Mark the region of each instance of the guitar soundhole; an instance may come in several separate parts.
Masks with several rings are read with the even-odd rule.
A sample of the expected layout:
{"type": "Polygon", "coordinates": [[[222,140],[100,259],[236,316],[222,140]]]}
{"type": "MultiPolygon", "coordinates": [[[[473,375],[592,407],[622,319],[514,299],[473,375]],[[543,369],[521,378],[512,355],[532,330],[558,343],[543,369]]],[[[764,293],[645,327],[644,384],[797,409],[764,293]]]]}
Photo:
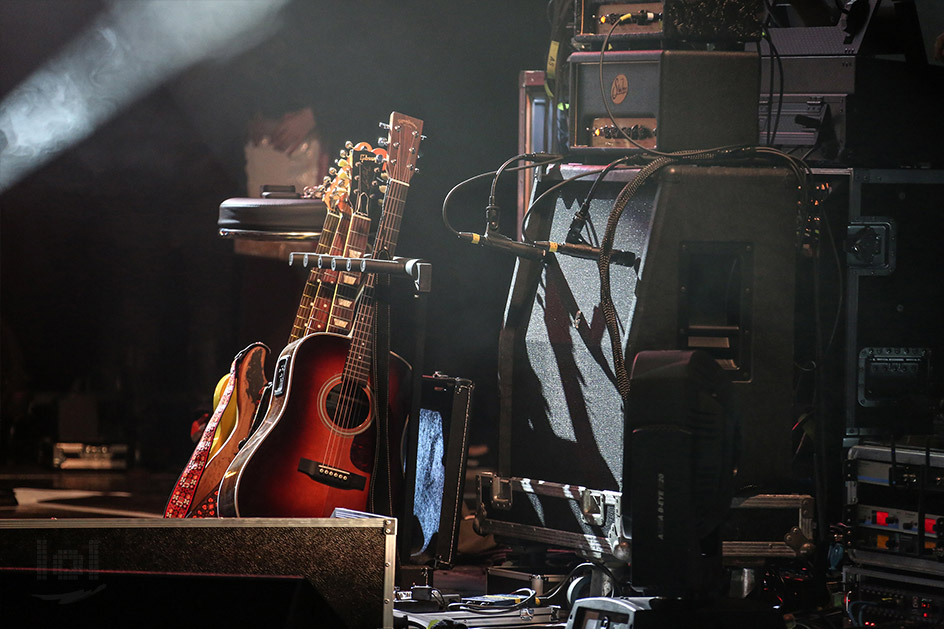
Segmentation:
{"type": "Polygon", "coordinates": [[[344,383],[340,377],[328,383],[323,391],[323,397],[324,419],[329,428],[347,435],[353,435],[361,432],[367,428],[372,420],[371,411],[371,399],[367,390],[363,387],[355,383],[344,383]]]}

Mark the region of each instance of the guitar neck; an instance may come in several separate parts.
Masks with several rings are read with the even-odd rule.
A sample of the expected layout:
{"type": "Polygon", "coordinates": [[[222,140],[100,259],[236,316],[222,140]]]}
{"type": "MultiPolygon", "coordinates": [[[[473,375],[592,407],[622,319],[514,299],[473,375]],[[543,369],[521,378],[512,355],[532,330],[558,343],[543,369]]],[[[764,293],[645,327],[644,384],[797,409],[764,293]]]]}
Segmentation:
{"type": "MultiPolygon", "coordinates": [[[[422,121],[395,113],[391,115],[389,139],[388,144],[391,150],[388,159],[388,171],[389,177],[382,207],[382,215],[375,240],[373,252],[374,257],[393,258],[400,230],[404,206],[417,158],[417,151],[421,137],[422,121]]],[[[363,280],[361,296],[351,338],[351,347],[344,367],[344,376],[365,385],[371,370],[374,317],[376,309],[374,298],[375,274],[369,272],[363,280]]]]}
{"type": "MultiPolygon", "coordinates": [[[[358,289],[361,279],[357,273],[327,269],[322,269],[317,302],[320,307],[316,308],[308,325],[308,333],[322,332],[326,331],[345,335],[350,333],[354,316],[358,289]]],[[[370,218],[361,214],[354,214],[350,219],[350,224],[346,239],[331,250],[331,255],[356,258],[363,256],[367,246],[370,224],[370,218]]]]}
{"type": "MultiPolygon", "coordinates": [[[[318,290],[321,284],[321,269],[313,268],[307,279],[289,338],[289,344],[308,333],[309,323],[315,312],[318,290]]],[[[329,253],[342,221],[341,213],[329,210],[315,250],[315,254],[325,254],[329,253]]]]}
{"type": "MultiPolygon", "coordinates": [[[[361,257],[366,250],[370,228],[369,207],[371,186],[377,166],[374,151],[365,143],[361,143],[338,163],[342,170],[323,195],[331,211],[326,219],[315,253],[334,256],[361,257]]],[[[321,332],[330,332],[344,335],[351,334],[358,288],[361,278],[359,274],[316,267],[309,274],[289,340],[290,343],[306,335],[321,332]]]]}

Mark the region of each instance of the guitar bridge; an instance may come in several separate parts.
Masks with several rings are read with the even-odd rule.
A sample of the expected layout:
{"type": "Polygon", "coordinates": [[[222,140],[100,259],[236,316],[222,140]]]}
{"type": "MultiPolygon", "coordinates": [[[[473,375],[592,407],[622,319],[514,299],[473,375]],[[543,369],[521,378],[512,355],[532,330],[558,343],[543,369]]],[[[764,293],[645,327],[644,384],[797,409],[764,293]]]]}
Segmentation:
{"type": "Polygon", "coordinates": [[[298,471],[306,474],[316,481],[329,486],[341,489],[363,490],[366,486],[366,477],[358,474],[323,464],[319,462],[303,458],[299,461],[298,471]]]}

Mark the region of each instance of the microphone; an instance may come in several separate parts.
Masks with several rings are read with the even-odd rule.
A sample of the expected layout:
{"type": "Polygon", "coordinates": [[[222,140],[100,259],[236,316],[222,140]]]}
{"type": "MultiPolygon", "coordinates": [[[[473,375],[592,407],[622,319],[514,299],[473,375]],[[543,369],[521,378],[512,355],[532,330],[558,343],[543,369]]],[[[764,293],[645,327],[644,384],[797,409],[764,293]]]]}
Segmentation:
{"type": "Polygon", "coordinates": [[[462,240],[475,244],[493,248],[524,258],[531,259],[543,259],[546,253],[546,248],[542,248],[526,243],[516,241],[502,235],[496,233],[483,235],[466,232],[458,232],[458,237],[462,240]]]}
{"type": "MultiPolygon", "coordinates": [[[[548,241],[536,241],[535,245],[546,250],[580,258],[598,260],[601,252],[599,248],[580,243],[563,243],[548,241]]],[[[637,260],[635,253],[613,249],[611,252],[610,257],[611,264],[630,267],[634,267],[637,260]]]]}

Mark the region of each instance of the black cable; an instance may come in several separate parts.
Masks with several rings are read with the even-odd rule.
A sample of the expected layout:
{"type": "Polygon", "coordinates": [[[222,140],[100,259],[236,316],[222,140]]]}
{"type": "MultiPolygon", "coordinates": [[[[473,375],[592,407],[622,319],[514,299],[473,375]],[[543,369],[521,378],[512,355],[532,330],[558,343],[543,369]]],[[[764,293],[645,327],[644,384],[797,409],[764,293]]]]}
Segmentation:
{"type": "Polygon", "coordinates": [[[489,203],[492,204],[495,202],[497,186],[499,180],[502,174],[509,166],[517,161],[528,159],[533,159],[538,154],[532,153],[526,153],[517,155],[506,160],[496,171],[491,185],[489,203]]]}
{"type": "Polygon", "coordinates": [[[765,5],[766,15],[765,26],[770,25],[777,27],[782,27],[775,15],[774,12],[776,5],[776,0],[765,0],[765,5]]]}
{"type": "Polygon", "coordinates": [[[768,108],[768,122],[767,126],[768,134],[768,139],[767,144],[770,145],[776,141],[776,136],[779,126],[782,113],[783,102],[785,90],[784,80],[783,63],[782,58],[773,42],[770,32],[766,28],[763,35],[767,42],[771,52],[770,83],[770,90],[768,108]],[[772,126],[771,123],[770,114],[772,110],[773,88],[774,60],[776,60],[779,80],[779,87],[777,113],[772,126]],[[770,134],[771,125],[773,130],[770,134]]]}
{"type": "Polygon", "coordinates": [[[545,600],[549,600],[556,596],[563,588],[569,585],[569,581],[579,572],[588,568],[598,570],[607,575],[612,581],[616,589],[616,596],[622,595],[623,589],[619,581],[610,569],[603,565],[587,561],[581,563],[576,566],[548,593],[539,597],[545,600]]]}
{"type": "Polygon", "coordinates": [[[600,278],[600,307],[603,312],[610,339],[614,370],[617,380],[617,387],[625,404],[629,391],[629,377],[624,362],[618,315],[612,299],[610,283],[610,260],[613,248],[617,223],[629,201],[648,178],[665,166],[676,160],[668,157],[660,157],[642,168],[634,178],[623,187],[616,200],[608,221],[605,233],[600,245],[600,257],[598,263],[600,278]]]}
{"type": "Polygon", "coordinates": [[[496,170],[479,174],[457,184],[448,192],[444,200],[442,210],[442,216],[443,222],[447,229],[455,235],[459,233],[452,225],[448,218],[448,208],[452,195],[458,191],[461,188],[478,180],[492,177],[496,174],[496,170]]]}
{"type": "MultiPolygon", "coordinates": [[[[516,161],[525,160],[534,162],[526,167],[532,168],[559,162],[563,160],[563,156],[559,155],[543,153],[525,153],[506,160],[495,173],[493,181],[491,186],[489,204],[494,203],[496,195],[497,185],[500,177],[509,166],[516,161]],[[549,159],[542,161],[535,161],[540,157],[548,157],[549,159]]],[[[514,168],[509,171],[514,172],[523,168],[514,168]]]]}
{"type": "MultiPolygon", "coordinates": [[[[476,175],[455,185],[447,194],[444,200],[442,208],[442,216],[443,222],[446,228],[456,236],[459,232],[452,225],[448,218],[448,209],[452,196],[460,189],[478,180],[496,176],[498,171],[491,171],[476,175]]],[[[562,159],[559,155],[553,158],[543,162],[537,162],[508,169],[509,173],[521,170],[531,169],[558,162],[562,159]]]]}
{"type": "Polygon", "coordinates": [[[523,235],[524,242],[530,242],[526,235],[528,221],[532,213],[548,195],[556,191],[567,184],[579,179],[599,173],[601,170],[591,170],[565,179],[555,184],[543,192],[531,202],[528,209],[523,216],[520,227],[523,235]]]}
{"type": "MultiPolygon", "coordinates": [[[[514,156],[505,161],[495,173],[491,186],[487,209],[488,231],[498,231],[499,227],[497,223],[498,219],[498,208],[496,199],[497,195],[497,187],[500,177],[511,164],[517,161],[524,160],[534,161],[541,156],[550,155],[542,153],[525,153],[514,156]]],[[[554,158],[540,162],[535,162],[534,166],[542,166],[550,163],[554,163],[562,160],[563,156],[552,156],[554,158]]]]}
{"type": "MultiPolygon", "coordinates": [[[[598,187],[605,178],[607,174],[620,164],[630,159],[630,156],[625,156],[611,162],[601,171],[591,186],[583,202],[574,216],[574,222],[581,221],[583,225],[589,224],[594,233],[594,238],[596,235],[593,226],[589,208],[598,187]]],[[[569,242],[579,243],[580,234],[576,234],[577,240],[572,241],[574,226],[572,222],[571,230],[568,233],[566,241],[569,242]]],[[[598,246],[598,243],[590,243],[594,246],[598,246]]]]}

